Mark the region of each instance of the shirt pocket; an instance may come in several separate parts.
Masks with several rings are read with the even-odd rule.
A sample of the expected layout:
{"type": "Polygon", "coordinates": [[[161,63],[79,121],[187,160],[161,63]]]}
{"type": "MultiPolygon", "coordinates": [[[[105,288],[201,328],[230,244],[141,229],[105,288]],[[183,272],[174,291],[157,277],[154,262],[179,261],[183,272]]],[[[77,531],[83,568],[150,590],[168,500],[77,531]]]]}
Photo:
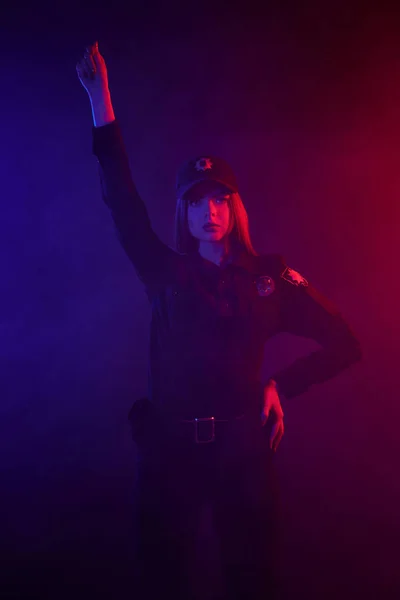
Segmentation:
{"type": "Polygon", "coordinates": [[[252,276],[250,290],[250,298],[249,303],[252,326],[262,332],[264,337],[270,337],[279,331],[280,309],[280,293],[277,285],[273,278],[268,275],[258,274],[252,276]]]}

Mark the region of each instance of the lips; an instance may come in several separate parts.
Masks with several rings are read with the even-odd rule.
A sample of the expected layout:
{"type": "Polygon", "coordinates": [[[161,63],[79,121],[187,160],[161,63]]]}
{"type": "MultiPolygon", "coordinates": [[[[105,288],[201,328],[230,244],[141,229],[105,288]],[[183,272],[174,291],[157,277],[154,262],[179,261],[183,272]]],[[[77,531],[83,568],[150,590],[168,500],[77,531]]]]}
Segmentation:
{"type": "Polygon", "coordinates": [[[220,227],[218,226],[220,225],[213,223],[208,223],[203,226],[204,231],[205,230],[208,231],[212,231],[220,227]]]}

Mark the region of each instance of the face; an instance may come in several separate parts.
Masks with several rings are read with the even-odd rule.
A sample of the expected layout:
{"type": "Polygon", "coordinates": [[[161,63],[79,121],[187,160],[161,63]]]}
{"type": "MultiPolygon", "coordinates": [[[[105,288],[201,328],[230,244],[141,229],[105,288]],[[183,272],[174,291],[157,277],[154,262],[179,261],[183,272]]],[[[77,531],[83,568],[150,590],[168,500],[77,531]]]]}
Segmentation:
{"type": "Polygon", "coordinates": [[[191,235],[200,241],[205,242],[219,242],[230,232],[230,217],[231,213],[230,202],[231,193],[226,187],[214,182],[202,182],[192,188],[185,197],[188,205],[188,225],[191,235]]]}

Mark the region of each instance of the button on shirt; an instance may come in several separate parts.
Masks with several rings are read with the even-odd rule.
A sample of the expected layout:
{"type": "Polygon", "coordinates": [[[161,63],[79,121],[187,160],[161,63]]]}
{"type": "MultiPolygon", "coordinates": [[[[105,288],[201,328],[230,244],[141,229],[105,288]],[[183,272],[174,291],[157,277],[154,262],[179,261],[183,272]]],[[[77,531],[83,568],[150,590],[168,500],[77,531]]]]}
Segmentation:
{"type": "Polygon", "coordinates": [[[287,332],[315,340],[321,345],[321,349],[296,361],[287,368],[273,376],[282,395],[291,398],[304,392],[313,384],[329,379],[360,358],[360,347],[354,335],[335,307],[310,284],[306,286],[284,276],[288,269],[281,256],[274,254],[254,256],[239,247],[227,263],[221,267],[202,258],[199,253],[187,255],[178,254],[160,240],[152,228],[146,208],[133,182],[119,124],[115,122],[93,130],[93,150],[98,159],[103,198],[110,210],[121,243],[145,287],[152,309],[149,372],[149,398],[168,413],[189,417],[238,415],[249,408],[248,403],[260,398],[261,383],[260,376],[265,342],[279,332],[287,332]]]}

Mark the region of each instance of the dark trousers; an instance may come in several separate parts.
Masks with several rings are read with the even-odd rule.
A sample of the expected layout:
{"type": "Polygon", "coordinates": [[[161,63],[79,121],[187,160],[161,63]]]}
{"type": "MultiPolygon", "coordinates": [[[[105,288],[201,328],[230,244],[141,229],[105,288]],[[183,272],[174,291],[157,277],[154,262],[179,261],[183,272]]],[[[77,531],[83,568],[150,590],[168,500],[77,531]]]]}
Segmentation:
{"type": "Polygon", "coordinates": [[[136,519],[135,539],[137,552],[135,586],[135,597],[141,600],[153,599],[159,596],[183,600],[205,599],[264,599],[276,597],[276,561],[279,551],[277,488],[272,465],[272,454],[269,449],[267,431],[261,427],[259,414],[215,425],[215,442],[207,444],[196,444],[194,440],[194,425],[188,423],[173,425],[152,420],[138,444],[137,484],[135,501],[136,519]],[[212,577],[209,558],[212,548],[204,544],[209,523],[205,517],[211,517],[219,557],[220,577],[212,577]]]}

